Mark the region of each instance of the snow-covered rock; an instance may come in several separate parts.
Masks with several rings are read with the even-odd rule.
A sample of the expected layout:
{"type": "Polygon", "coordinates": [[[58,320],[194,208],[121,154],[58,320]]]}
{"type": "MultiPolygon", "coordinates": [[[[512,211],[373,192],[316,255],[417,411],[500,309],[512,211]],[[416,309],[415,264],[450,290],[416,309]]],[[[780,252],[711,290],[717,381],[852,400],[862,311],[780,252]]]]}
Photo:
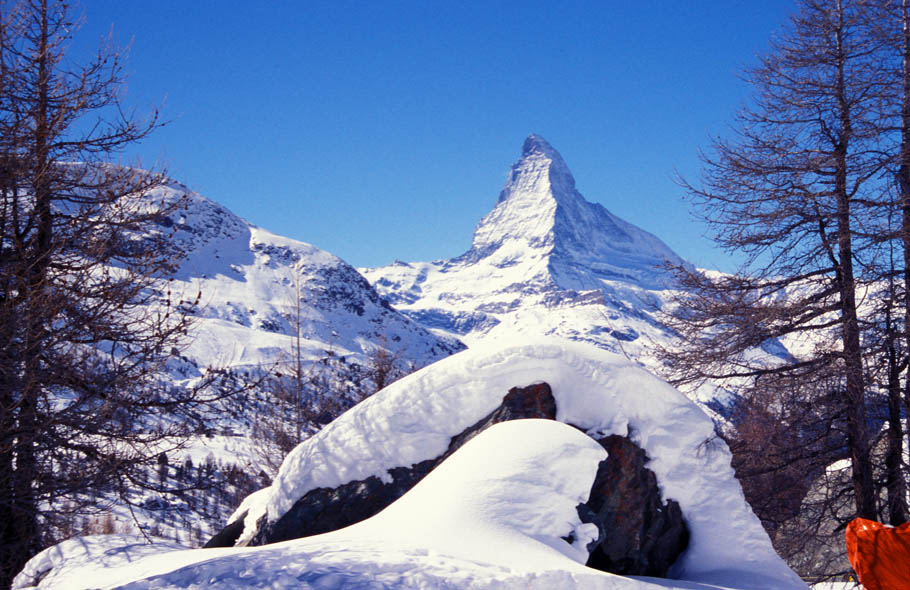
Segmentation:
{"type": "Polygon", "coordinates": [[[520,159],[512,167],[509,178],[493,210],[475,228],[471,249],[456,258],[431,262],[398,262],[384,267],[361,270],[377,290],[397,308],[435,332],[459,337],[470,346],[485,339],[520,336],[553,335],[585,342],[647,362],[651,341],[666,342],[673,338],[661,324],[656,314],[668,297],[673,280],[665,264],[684,265],[684,261],[655,236],[613,215],[604,206],[586,201],[577,190],[573,176],[559,153],[540,136],[532,135],[525,141],[520,159]]]}
{"type": "MultiPolygon", "coordinates": [[[[585,545],[589,555],[587,564],[600,570],[623,575],[647,575],[664,577],[688,545],[689,532],[677,501],[663,499],[654,473],[647,466],[649,459],[644,451],[626,437],[614,434],[594,439],[609,453],[607,459],[599,464],[589,498],[576,507],[582,522],[594,524],[598,535],[585,545]]],[[[550,386],[544,381],[527,386],[511,388],[492,412],[451,439],[446,452],[440,456],[390,469],[381,477],[374,475],[364,480],[352,480],[334,488],[321,487],[309,490],[275,521],[259,520],[256,533],[249,543],[253,545],[262,545],[321,534],[355,524],[373,516],[400,498],[466,443],[485,430],[502,422],[532,418],[556,420],[557,405],[550,386]]],[[[210,540],[205,547],[232,547],[243,532],[245,516],[242,512],[210,540]]],[[[442,498],[437,509],[448,510],[442,498]]],[[[255,504],[259,495],[254,495],[248,502],[255,504]]]]}
{"type": "MultiPolygon", "coordinates": [[[[260,521],[255,537],[249,540],[250,544],[261,545],[309,536],[339,529],[364,520],[376,514],[401,497],[429,473],[478,433],[497,423],[510,420],[531,418],[556,419],[556,402],[548,385],[540,383],[522,388],[513,388],[505,395],[501,404],[494,411],[452,438],[444,454],[410,465],[399,465],[382,477],[374,475],[364,480],[352,480],[334,488],[321,487],[307,491],[293,506],[274,522],[260,521]]],[[[206,547],[232,547],[244,530],[242,513],[206,543],[206,547]]]]}
{"type": "MultiPolygon", "coordinates": [[[[615,576],[584,567],[584,541],[597,533],[579,521],[574,507],[587,496],[598,464],[606,455],[601,447],[577,429],[548,420],[521,420],[496,425],[475,437],[401,499],[375,517],[348,528],[318,536],[261,547],[232,549],[179,550],[166,546],[130,556],[128,549],[117,549],[122,538],[74,552],[75,541],[50,549],[32,560],[13,585],[16,590],[53,588],[57,590],[104,589],[212,588],[429,589],[535,589],[646,590],[660,588],[698,589],[718,588],[697,583],[615,576]],[[442,512],[436,508],[440,499],[450,508],[442,512]],[[578,540],[573,546],[564,541],[568,535],[578,540]]],[[[764,555],[755,555],[756,565],[763,566],[764,575],[737,571],[735,563],[720,561],[715,565],[731,568],[714,577],[728,588],[804,588],[786,569],[764,555]]]]}
{"type": "Polygon", "coordinates": [[[390,470],[443,455],[453,437],[494,410],[510,387],[542,381],[549,382],[556,400],[558,420],[580,428],[596,439],[613,433],[628,436],[646,452],[664,498],[678,502],[691,534],[689,546],[670,573],[684,580],[710,582],[737,580],[775,588],[800,587],[797,578],[778,557],[756,517],[751,512],[734,477],[726,444],[714,437],[712,420],[675,389],[623,358],[589,345],[553,339],[515,345],[481,344],[406,377],[352,409],[290,453],[271,487],[246,500],[233,519],[246,512],[240,545],[254,538],[261,520],[274,523],[309,490],[336,487],[347,482],[375,477],[391,479],[390,470]]]}

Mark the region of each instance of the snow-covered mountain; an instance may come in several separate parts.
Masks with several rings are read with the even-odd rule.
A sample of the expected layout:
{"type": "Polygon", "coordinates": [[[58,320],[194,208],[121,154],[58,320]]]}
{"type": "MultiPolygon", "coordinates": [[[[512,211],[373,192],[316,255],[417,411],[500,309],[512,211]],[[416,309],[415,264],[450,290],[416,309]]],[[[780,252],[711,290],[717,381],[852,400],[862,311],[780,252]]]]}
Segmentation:
{"type": "Polygon", "coordinates": [[[222,206],[176,183],[156,189],[147,199],[168,202],[185,198],[185,207],[171,217],[173,239],[185,255],[169,284],[174,297],[192,299],[201,291],[192,340],[185,354],[202,365],[246,367],[272,363],[290,355],[299,326],[305,358],[318,358],[330,351],[337,356],[349,356],[355,362],[364,360],[376,347],[384,347],[397,357],[423,366],[464,348],[456,339],[436,336],[391,308],[356,270],[337,257],[312,245],[276,235],[245,221],[222,206]]]}
{"type": "Polygon", "coordinates": [[[646,357],[649,340],[665,341],[669,336],[655,316],[670,291],[671,277],[665,264],[687,264],[657,237],[613,215],[603,205],[587,202],[577,190],[573,176],[560,154],[541,137],[531,134],[524,143],[521,158],[514,164],[496,205],[477,225],[470,250],[454,259],[430,262],[396,263],[383,267],[361,270],[377,290],[398,309],[437,333],[457,336],[469,345],[488,338],[554,335],[578,341],[589,341],[604,349],[624,353],[636,359],[646,357]]]}

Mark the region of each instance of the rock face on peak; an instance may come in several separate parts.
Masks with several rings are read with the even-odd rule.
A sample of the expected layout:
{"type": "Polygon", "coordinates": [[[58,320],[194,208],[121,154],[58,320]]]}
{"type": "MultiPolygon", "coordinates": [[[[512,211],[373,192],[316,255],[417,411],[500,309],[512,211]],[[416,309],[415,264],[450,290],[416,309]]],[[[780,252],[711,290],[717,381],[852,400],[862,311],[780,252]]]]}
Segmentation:
{"type": "Polygon", "coordinates": [[[464,256],[475,261],[495,256],[499,249],[512,253],[516,247],[524,247],[527,254],[546,256],[556,284],[564,288],[577,288],[573,281],[583,280],[584,275],[614,275],[630,282],[653,288],[667,282],[661,267],[666,263],[683,264],[683,260],[656,237],[616,217],[599,204],[587,202],[577,190],[574,177],[560,154],[541,137],[532,134],[525,141],[520,159],[512,167],[505,187],[500,194],[496,207],[480,221],[474,232],[471,251],[464,256]]]}
{"type": "Polygon", "coordinates": [[[533,249],[551,249],[554,243],[554,229],[558,202],[578,198],[573,177],[559,154],[542,138],[532,135],[525,141],[520,160],[512,166],[508,180],[499,197],[496,207],[480,221],[474,232],[471,254],[478,258],[486,256],[509,240],[524,240],[533,249]]]}
{"type": "Polygon", "coordinates": [[[561,155],[542,137],[532,134],[523,143],[521,159],[513,165],[506,185],[500,194],[498,203],[513,199],[517,199],[533,195],[564,199],[578,197],[575,187],[575,180],[561,155]]]}
{"type": "Polygon", "coordinates": [[[665,266],[687,264],[655,236],[613,215],[602,205],[586,201],[576,187],[575,179],[559,152],[542,137],[532,134],[525,140],[519,160],[513,166],[493,210],[481,219],[475,230],[470,250],[454,259],[424,263],[401,263],[361,271],[381,294],[402,312],[429,328],[461,338],[468,344],[492,337],[522,335],[558,335],[574,340],[591,342],[609,350],[640,356],[643,339],[664,340],[670,336],[655,316],[673,282],[665,266]]]}

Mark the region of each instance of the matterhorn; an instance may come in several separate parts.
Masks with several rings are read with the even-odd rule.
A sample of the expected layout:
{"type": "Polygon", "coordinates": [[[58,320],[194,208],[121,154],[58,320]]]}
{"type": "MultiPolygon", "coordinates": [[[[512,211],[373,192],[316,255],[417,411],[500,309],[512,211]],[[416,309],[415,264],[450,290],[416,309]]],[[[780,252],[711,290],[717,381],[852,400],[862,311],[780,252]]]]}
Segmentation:
{"type": "Polygon", "coordinates": [[[651,344],[672,339],[670,332],[661,324],[659,311],[672,293],[673,281],[670,266],[687,266],[686,262],[655,236],[613,215],[602,205],[586,201],[576,188],[575,180],[560,154],[543,138],[532,133],[524,142],[520,159],[515,164],[493,210],[481,219],[474,231],[471,249],[454,259],[429,262],[397,262],[388,266],[361,270],[378,292],[400,311],[436,333],[457,337],[470,346],[487,339],[557,336],[576,341],[584,341],[648,364],[651,344]]]}

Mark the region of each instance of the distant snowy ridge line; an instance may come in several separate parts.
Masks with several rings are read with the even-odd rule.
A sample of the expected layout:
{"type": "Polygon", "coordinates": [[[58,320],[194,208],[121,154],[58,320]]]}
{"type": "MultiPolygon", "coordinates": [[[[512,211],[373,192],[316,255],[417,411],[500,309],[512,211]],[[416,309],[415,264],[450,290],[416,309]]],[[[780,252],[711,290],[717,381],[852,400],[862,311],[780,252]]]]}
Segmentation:
{"type": "Polygon", "coordinates": [[[191,356],[203,359],[225,359],[233,363],[250,365],[274,359],[274,350],[288,350],[292,347],[285,337],[294,335],[298,326],[309,349],[334,349],[343,354],[355,354],[360,358],[383,341],[406,358],[424,364],[460,349],[462,345],[455,339],[441,340],[410,320],[398,314],[375,292],[358,272],[339,258],[310,244],[274,234],[247,222],[220,205],[175,182],[154,190],[145,198],[169,202],[184,200],[185,206],[170,216],[173,239],[186,255],[172,279],[172,288],[194,293],[199,289],[203,295],[198,313],[197,339],[207,340],[204,346],[190,347],[191,356]],[[300,326],[294,325],[296,293],[298,289],[302,303],[300,326]]]}

